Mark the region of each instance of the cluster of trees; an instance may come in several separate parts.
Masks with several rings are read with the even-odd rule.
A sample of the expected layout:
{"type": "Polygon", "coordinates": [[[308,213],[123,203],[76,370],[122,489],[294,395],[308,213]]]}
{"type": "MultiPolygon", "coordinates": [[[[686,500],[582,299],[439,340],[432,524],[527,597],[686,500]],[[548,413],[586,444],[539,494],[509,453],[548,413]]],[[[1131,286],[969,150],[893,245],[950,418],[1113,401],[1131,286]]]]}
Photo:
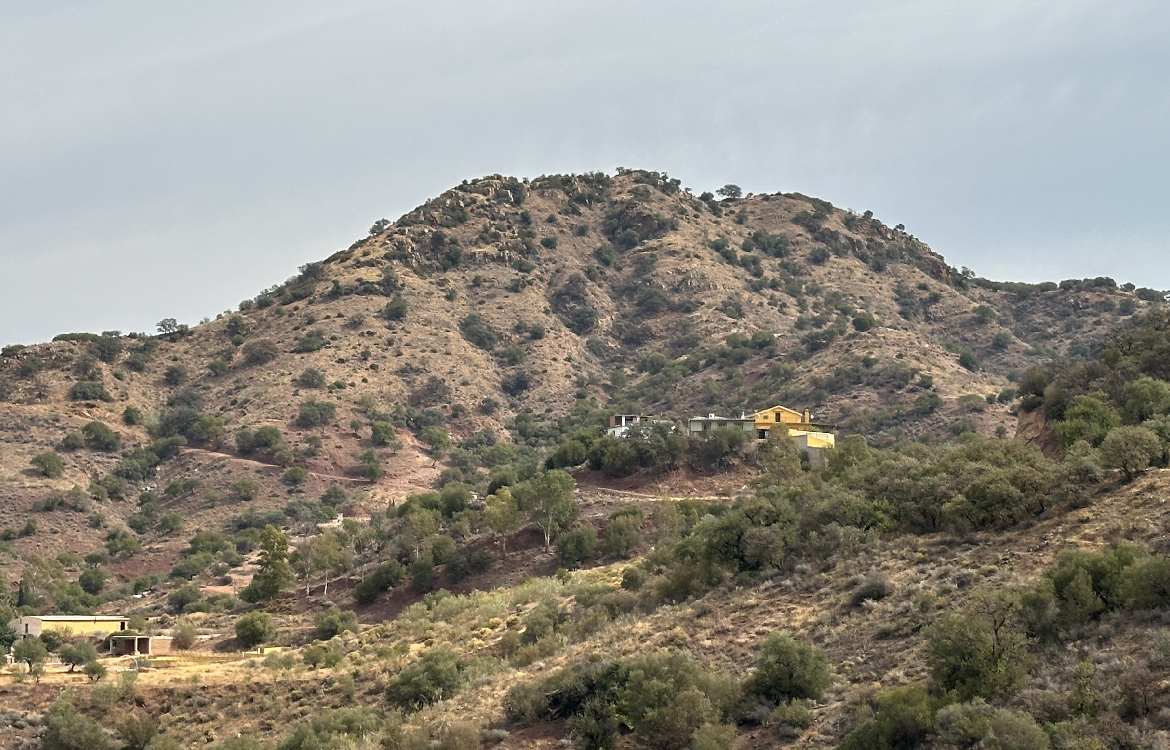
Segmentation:
{"type": "Polygon", "coordinates": [[[1050,747],[1104,747],[1094,736],[1093,720],[1112,710],[1120,722],[1138,722],[1153,711],[1156,675],[1147,662],[1132,664],[1117,684],[1108,686],[1090,661],[1082,661],[1076,670],[1073,687],[1059,699],[1047,703],[1037,717],[1019,709],[1018,697],[1041,660],[1064,650],[1086,625],[1114,611],[1164,611],[1170,607],[1170,560],[1127,544],[1099,551],[1075,550],[1064,552],[1036,584],[1013,590],[978,593],[967,608],[941,615],[927,630],[926,659],[930,680],[878,693],[865,709],[868,714],[847,736],[841,746],[847,750],[891,750],[932,746],[932,742],[949,747],[996,747],[1046,750],[1050,747]],[[1115,691],[1119,699],[1110,706],[1103,700],[1105,691],[1115,691]],[[1086,744],[1061,744],[1078,737],[1086,744]]]}
{"type": "Polygon", "coordinates": [[[1021,407],[1026,410],[1042,410],[1054,433],[1070,453],[1080,456],[1086,465],[1120,470],[1127,480],[1152,466],[1170,463],[1170,368],[1165,361],[1170,355],[1170,312],[1159,306],[1129,322],[1093,357],[1032,369],[1025,373],[1020,384],[1021,407]]]}
{"type": "Polygon", "coordinates": [[[640,471],[662,473],[676,469],[684,463],[699,471],[718,471],[727,469],[742,452],[749,437],[741,430],[726,428],[716,429],[702,435],[689,438],[670,426],[661,424],[638,424],[630,427],[625,436],[598,435],[594,430],[580,430],[563,440],[546,459],[546,466],[553,468],[571,468],[588,462],[590,468],[617,477],[629,476],[640,471]]]}
{"type": "Polygon", "coordinates": [[[514,686],[505,697],[505,711],[512,722],[526,726],[538,721],[566,720],[576,748],[598,750],[614,747],[618,737],[627,734],[636,746],[669,750],[724,750],[733,744],[737,723],[753,721],[772,712],[791,717],[807,714],[806,701],[819,698],[831,682],[827,659],[818,649],[785,633],[774,633],[763,642],[754,670],[741,682],[726,674],[707,670],[685,651],[662,651],[626,658],[592,658],[561,670],[541,680],[514,686]]]}

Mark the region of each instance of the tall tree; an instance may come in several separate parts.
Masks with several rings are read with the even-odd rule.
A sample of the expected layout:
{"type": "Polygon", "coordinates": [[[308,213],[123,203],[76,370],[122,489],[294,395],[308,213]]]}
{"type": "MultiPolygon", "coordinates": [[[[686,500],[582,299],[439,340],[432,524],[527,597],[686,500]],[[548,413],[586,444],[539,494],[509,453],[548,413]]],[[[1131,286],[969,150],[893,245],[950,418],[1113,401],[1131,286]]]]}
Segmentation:
{"type": "Polygon", "coordinates": [[[530,519],[543,532],[546,550],[551,548],[552,539],[576,519],[578,508],[574,495],[575,482],[570,474],[557,468],[516,486],[514,494],[520,507],[527,513],[530,519]]]}
{"type": "Polygon", "coordinates": [[[272,525],[266,525],[262,531],[259,539],[260,559],[258,569],[251,582],[242,593],[246,600],[257,601],[273,598],[287,585],[292,581],[293,577],[288,558],[288,540],[284,532],[272,525]]]}
{"type": "Polygon", "coordinates": [[[520,529],[524,521],[524,517],[520,510],[514,497],[507,487],[502,487],[485,500],[485,517],[488,525],[497,536],[500,542],[502,557],[506,558],[507,552],[507,537],[520,529]]]}

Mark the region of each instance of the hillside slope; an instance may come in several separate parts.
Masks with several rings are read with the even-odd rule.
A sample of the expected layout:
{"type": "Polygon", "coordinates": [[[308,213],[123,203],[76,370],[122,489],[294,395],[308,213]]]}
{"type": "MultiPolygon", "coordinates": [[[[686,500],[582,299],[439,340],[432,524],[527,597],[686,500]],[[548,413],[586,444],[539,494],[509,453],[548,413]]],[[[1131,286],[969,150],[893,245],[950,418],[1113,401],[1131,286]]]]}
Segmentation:
{"type": "MultiPolygon", "coordinates": [[[[1013,431],[1010,377],[1055,354],[1086,349],[1120,318],[1147,304],[1150,297],[1097,281],[1041,286],[991,284],[957,271],[905,231],[795,193],[720,200],[692,195],[660,172],[623,171],[616,175],[547,176],[529,181],[493,176],[463,183],[393,222],[378,221],[367,237],[214,320],[154,337],[66,336],[44,346],[7,348],[0,360],[0,505],[9,519],[20,519],[53,492],[87,486],[116,467],[116,452],[69,451],[63,476],[49,481],[28,468],[30,461],[94,419],[114,427],[126,448],[146,445],[160,415],[169,415],[192,446],[182,463],[166,466],[150,485],[160,489],[181,478],[206,477],[203,489],[167,501],[198,524],[215,518],[233,480],[266,467],[223,463],[217,452],[239,453],[231,439],[240,428],[277,427],[290,449],[263,462],[307,468],[312,492],[335,476],[354,478],[363,451],[373,447],[385,472],[365,495],[376,505],[394,501],[438,478],[439,470],[415,436],[427,425],[442,427],[458,442],[482,431],[531,443],[549,439],[556,422],[576,406],[592,404],[682,418],[695,414],[749,411],[778,402],[813,408],[818,419],[875,439],[948,434],[948,430],[1013,431]],[[388,448],[370,445],[370,425],[388,420],[398,433],[388,448]],[[321,419],[298,422],[298,409],[306,399],[334,405],[321,419]],[[127,406],[144,414],[141,424],[123,424],[127,406]],[[209,429],[190,426],[192,413],[213,418],[209,429]]],[[[43,532],[9,541],[18,560],[56,547],[49,534],[67,534],[84,554],[135,511],[116,496],[102,520],[79,512],[42,515],[43,532]]],[[[267,493],[283,491],[271,471],[260,471],[267,493]]],[[[5,566],[10,581],[20,566],[5,566]]]]}

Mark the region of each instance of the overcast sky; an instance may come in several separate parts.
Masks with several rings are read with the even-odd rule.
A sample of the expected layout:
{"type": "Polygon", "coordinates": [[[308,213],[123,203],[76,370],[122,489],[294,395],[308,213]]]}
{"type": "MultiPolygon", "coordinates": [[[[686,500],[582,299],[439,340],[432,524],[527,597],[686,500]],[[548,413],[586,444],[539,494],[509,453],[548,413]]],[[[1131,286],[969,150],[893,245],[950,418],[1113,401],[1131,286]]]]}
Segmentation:
{"type": "Polygon", "coordinates": [[[222,311],[365,234],[374,219],[399,215],[464,178],[496,172],[522,176],[634,166],[668,171],[699,192],[732,181],[753,192],[800,191],[904,225],[958,266],[969,266],[982,276],[1032,281],[1102,275],[1170,289],[1168,176],[1170,166],[1170,5],[1162,0],[961,0],[801,1],[567,0],[428,2],[308,1],[0,0],[0,343],[42,340],[62,331],[149,330],[164,316],[192,323],[222,311]]]}

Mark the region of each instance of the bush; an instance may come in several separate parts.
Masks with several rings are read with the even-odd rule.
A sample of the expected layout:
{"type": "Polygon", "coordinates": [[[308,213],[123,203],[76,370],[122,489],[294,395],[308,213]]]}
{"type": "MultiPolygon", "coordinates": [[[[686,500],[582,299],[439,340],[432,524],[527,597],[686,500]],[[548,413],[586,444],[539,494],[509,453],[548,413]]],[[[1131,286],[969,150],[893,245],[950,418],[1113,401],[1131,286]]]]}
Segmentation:
{"type": "Polygon", "coordinates": [[[298,427],[308,428],[322,426],[334,420],[336,412],[336,407],[333,403],[310,400],[302,403],[299,408],[298,415],[295,422],[298,427]]]}
{"type": "Polygon", "coordinates": [[[1032,717],[1024,713],[994,707],[978,699],[973,702],[949,705],[940,709],[936,716],[936,730],[938,739],[948,747],[967,748],[996,748],[1000,750],[1047,750],[1050,746],[1049,738],[1032,717]]]}
{"type": "Polygon", "coordinates": [[[591,525],[581,525],[559,536],[556,543],[558,558],[561,565],[567,568],[576,567],[591,557],[597,545],[597,533],[591,525]]]}
{"type": "Polygon", "coordinates": [[[186,584],[171,592],[167,598],[168,605],[173,612],[183,612],[190,606],[200,601],[202,597],[199,588],[191,584],[186,584]]]}
{"type": "Polygon", "coordinates": [[[236,622],[234,628],[236,637],[243,646],[251,648],[270,640],[277,634],[270,615],[263,612],[251,612],[240,617],[236,622]]]}
{"type": "Polygon", "coordinates": [[[375,421],[371,426],[371,442],[376,446],[380,447],[397,446],[399,443],[395,427],[390,422],[382,421],[375,421]]]}
{"type": "Polygon", "coordinates": [[[40,746],[43,750],[114,750],[118,747],[107,733],[98,723],[84,715],[77,712],[67,700],[59,699],[46,713],[44,723],[44,731],[41,737],[40,746]]]}
{"type": "Polygon", "coordinates": [[[830,682],[827,659],[821,651],[811,644],[803,643],[784,633],[774,633],[765,640],[754,671],[747,680],[744,690],[774,703],[800,699],[818,699],[830,682]]]}
{"type": "Polygon", "coordinates": [[[314,643],[304,648],[303,653],[303,659],[305,664],[315,669],[320,667],[331,668],[337,665],[344,657],[344,651],[339,642],[329,642],[327,643],[314,643]]]}
{"type": "Polygon", "coordinates": [[[611,520],[604,533],[602,543],[602,551],[609,557],[623,558],[628,556],[641,542],[642,535],[640,518],[635,516],[626,514],[617,516],[611,520]]]}
{"type": "Polygon", "coordinates": [[[1101,444],[1101,456],[1106,465],[1121,470],[1126,480],[1131,480],[1150,466],[1154,459],[1162,454],[1162,443],[1154,432],[1144,427],[1132,426],[1123,426],[1110,431],[1101,444]]]}
{"type": "Polygon", "coordinates": [[[88,446],[93,450],[108,452],[117,451],[121,445],[119,436],[107,425],[99,421],[91,421],[82,428],[82,434],[88,446]]]}
{"type": "Polygon", "coordinates": [[[174,647],[180,650],[188,650],[192,648],[197,641],[198,635],[197,629],[191,621],[184,618],[180,618],[172,630],[173,643],[174,647]]]}
{"type": "Polygon", "coordinates": [[[351,611],[343,611],[335,607],[318,614],[315,620],[316,634],[319,639],[328,640],[346,631],[357,633],[359,626],[356,614],[351,611]]]}
{"type": "Polygon", "coordinates": [[[397,294],[380,310],[379,314],[385,321],[392,322],[402,320],[405,316],[408,310],[407,304],[404,298],[401,294],[397,294]]]}
{"type": "Polygon", "coordinates": [[[733,458],[740,450],[747,440],[747,435],[741,430],[733,428],[716,428],[703,436],[690,438],[687,447],[688,461],[694,469],[702,471],[720,471],[729,467],[733,458]]]}
{"type": "Polygon", "coordinates": [[[242,362],[247,366],[261,365],[276,359],[280,352],[279,348],[276,343],[269,339],[257,339],[244,344],[241,350],[242,362]]]}
{"type": "Polygon", "coordinates": [[[390,702],[406,710],[416,710],[449,697],[457,691],[463,680],[457,655],[449,649],[438,647],[427,651],[414,663],[404,668],[390,682],[387,688],[387,697],[390,702]]]}
{"type": "Polygon", "coordinates": [[[122,419],[123,424],[130,426],[134,426],[142,424],[144,416],[141,410],[133,406],[128,406],[123,410],[122,419]]]}
{"type": "Polygon", "coordinates": [[[353,590],[355,600],[360,604],[370,604],[383,592],[399,584],[405,576],[405,568],[394,559],[381,564],[359,582],[353,590]]]}
{"type": "Polygon", "coordinates": [[[490,325],[479,315],[472,312],[460,321],[459,328],[463,336],[468,342],[481,349],[488,351],[493,350],[498,342],[498,335],[490,325]]]}
{"type": "Polygon", "coordinates": [[[849,606],[854,609],[860,606],[865,602],[880,600],[890,595],[893,591],[893,587],[889,580],[883,576],[871,576],[861,583],[850,595],[849,606]]]}
{"type": "Polygon", "coordinates": [[[31,465],[47,478],[58,478],[62,476],[65,468],[65,464],[62,458],[56,452],[48,451],[35,455],[31,460],[31,465]]]}
{"type": "Polygon", "coordinates": [[[324,387],[326,383],[326,376],[321,370],[314,368],[306,368],[296,379],[296,384],[304,388],[317,389],[324,387]]]}
{"type": "Polygon", "coordinates": [[[318,351],[326,346],[326,339],[321,331],[314,330],[306,333],[297,339],[292,350],[297,353],[309,353],[318,351]]]}
{"type": "Polygon", "coordinates": [[[79,576],[78,581],[79,586],[88,594],[95,595],[101,592],[106,583],[107,577],[106,573],[99,568],[95,567],[85,569],[79,576]]]}
{"type": "Polygon", "coordinates": [[[69,392],[69,399],[77,401],[110,401],[113,399],[100,381],[79,381],[72,386],[69,392]]]}
{"type": "Polygon", "coordinates": [[[560,670],[536,684],[524,683],[513,687],[504,699],[505,711],[511,720],[524,723],[550,719],[567,718],[580,747],[611,748],[623,727],[630,727],[642,746],[674,750],[693,747],[726,747],[718,742],[728,737],[726,731],[701,730],[706,726],[722,721],[738,696],[735,684],[723,676],[709,673],[687,655],[676,652],[659,652],[623,660],[592,659],[560,670]]]}
{"type": "Polygon", "coordinates": [[[1170,557],[1149,557],[1136,562],[1125,569],[1121,576],[1120,588],[1122,597],[1127,607],[1138,609],[1154,609],[1170,607],[1170,557]]]}
{"type": "Polygon", "coordinates": [[[1027,640],[1017,613],[1017,605],[1011,597],[991,595],[978,600],[969,611],[944,615],[929,630],[927,642],[927,661],[933,683],[939,690],[963,700],[979,697],[991,699],[1010,697],[1019,689],[1028,673],[1027,640]]]}
{"type": "Polygon", "coordinates": [[[840,746],[840,750],[907,750],[924,746],[925,741],[934,729],[934,703],[926,689],[920,686],[909,686],[883,691],[877,696],[871,709],[872,716],[849,733],[840,746]]]}
{"type": "Polygon", "coordinates": [[[286,486],[293,487],[298,487],[304,483],[308,477],[308,472],[305,468],[298,466],[293,466],[286,470],[281,476],[281,480],[286,486]]]}

